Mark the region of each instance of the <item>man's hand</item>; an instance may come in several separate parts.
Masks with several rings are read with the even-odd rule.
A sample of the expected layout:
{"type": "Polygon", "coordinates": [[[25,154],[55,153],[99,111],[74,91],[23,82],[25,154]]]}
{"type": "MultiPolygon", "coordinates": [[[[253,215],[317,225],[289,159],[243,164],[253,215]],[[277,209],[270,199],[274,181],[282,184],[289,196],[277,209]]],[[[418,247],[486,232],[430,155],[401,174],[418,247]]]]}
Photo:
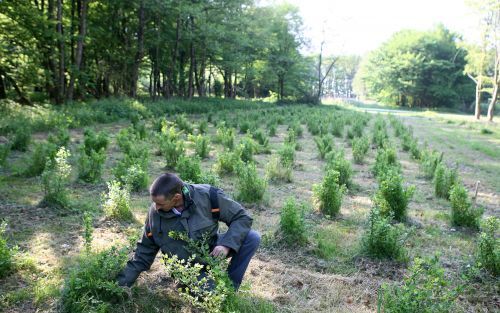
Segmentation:
{"type": "Polygon", "coordinates": [[[230,250],[230,248],[220,245],[218,246],[216,246],[210,254],[211,256],[220,257],[227,257],[228,254],[230,250]]]}

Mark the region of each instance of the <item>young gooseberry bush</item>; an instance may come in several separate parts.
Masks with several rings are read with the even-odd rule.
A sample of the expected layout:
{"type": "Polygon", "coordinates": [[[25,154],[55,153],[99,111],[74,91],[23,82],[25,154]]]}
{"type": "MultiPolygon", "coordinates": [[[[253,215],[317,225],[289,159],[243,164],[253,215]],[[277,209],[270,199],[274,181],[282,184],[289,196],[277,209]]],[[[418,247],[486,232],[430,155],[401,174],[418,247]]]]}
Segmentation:
{"type": "Polygon", "coordinates": [[[346,191],[345,185],[339,185],[339,181],[340,173],[334,170],[327,170],[325,177],[323,179],[322,183],[313,186],[313,191],[315,202],[322,213],[329,217],[333,218],[337,216],[340,211],[343,196],[346,191]]]}

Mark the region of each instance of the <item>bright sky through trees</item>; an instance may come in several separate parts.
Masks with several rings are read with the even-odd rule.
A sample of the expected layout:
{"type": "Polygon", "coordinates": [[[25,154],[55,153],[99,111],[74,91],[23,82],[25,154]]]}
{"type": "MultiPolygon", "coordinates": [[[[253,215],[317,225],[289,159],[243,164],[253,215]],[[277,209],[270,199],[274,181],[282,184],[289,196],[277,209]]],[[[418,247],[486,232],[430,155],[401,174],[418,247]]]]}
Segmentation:
{"type": "Polygon", "coordinates": [[[374,49],[389,38],[393,33],[406,28],[421,30],[428,30],[438,23],[442,23],[449,29],[464,35],[465,39],[474,41],[477,34],[477,23],[472,10],[466,5],[464,0],[313,0],[290,0],[286,1],[280,0],[272,1],[261,1],[261,3],[278,3],[287,2],[298,6],[304,21],[304,35],[311,40],[310,45],[311,52],[319,51],[319,44],[321,42],[323,26],[326,32],[327,54],[342,54],[346,53],[363,54],[374,49]]]}

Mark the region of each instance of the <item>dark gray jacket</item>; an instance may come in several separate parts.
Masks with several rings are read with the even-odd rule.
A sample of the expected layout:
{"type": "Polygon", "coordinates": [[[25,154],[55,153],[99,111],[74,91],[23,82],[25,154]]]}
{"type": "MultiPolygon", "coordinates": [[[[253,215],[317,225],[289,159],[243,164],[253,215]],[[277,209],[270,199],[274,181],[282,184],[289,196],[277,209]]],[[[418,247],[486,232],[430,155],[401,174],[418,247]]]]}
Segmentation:
{"type": "Polygon", "coordinates": [[[200,239],[204,233],[210,233],[210,246],[221,245],[228,247],[235,252],[238,251],[245,237],[251,229],[252,219],[246,211],[240,204],[226,196],[221,190],[217,191],[220,213],[219,220],[228,224],[228,232],[223,236],[218,236],[218,220],[213,217],[211,211],[211,204],[209,194],[210,185],[202,184],[187,185],[190,194],[184,197],[184,209],[180,217],[172,212],[157,211],[153,202],[150,208],[146,220],[142,238],[138,241],[134,256],[127,264],[125,268],[118,276],[118,284],[124,286],[131,286],[142,271],[149,270],[159,250],[164,254],[175,255],[182,259],[187,259],[191,254],[186,249],[186,242],[179,240],[175,240],[168,236],[170,231],[186,232],[193,239],[200,239]]]}

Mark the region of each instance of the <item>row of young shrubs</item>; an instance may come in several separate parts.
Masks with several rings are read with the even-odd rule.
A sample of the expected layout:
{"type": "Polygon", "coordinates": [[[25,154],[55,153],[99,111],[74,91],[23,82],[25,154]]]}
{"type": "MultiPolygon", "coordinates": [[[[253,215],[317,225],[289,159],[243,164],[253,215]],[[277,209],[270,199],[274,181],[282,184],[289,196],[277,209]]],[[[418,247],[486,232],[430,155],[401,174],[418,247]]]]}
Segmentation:
{"type": "Polygon", "coordinates": [[[452,169],[446,165],[443,159],[443,154],[439,152],[426,147],[423,151],[418,148],[418,140],[414,138],[411,128],[408,128],[399,120],[392,116],[391,121],[395,131],[395,135],[401,137],[402,147],[404,151],[409,151],[411,156],[415,159],[420,162],[420,166],[425,178],[432,180],[434,187],[434,191],[436,196],[450,201],[451,209],[451,224],[454,226],[468,227],[474,229],[480,229],[477,257],[478,266],[482,268],[496,276],[500,275],[500,247],[498,243],[499,219],[496,217],[489,217],[482,221],[483,208],[477,207],[471,200],[465,187],[461,181],[456,167],[452,169]]]}

